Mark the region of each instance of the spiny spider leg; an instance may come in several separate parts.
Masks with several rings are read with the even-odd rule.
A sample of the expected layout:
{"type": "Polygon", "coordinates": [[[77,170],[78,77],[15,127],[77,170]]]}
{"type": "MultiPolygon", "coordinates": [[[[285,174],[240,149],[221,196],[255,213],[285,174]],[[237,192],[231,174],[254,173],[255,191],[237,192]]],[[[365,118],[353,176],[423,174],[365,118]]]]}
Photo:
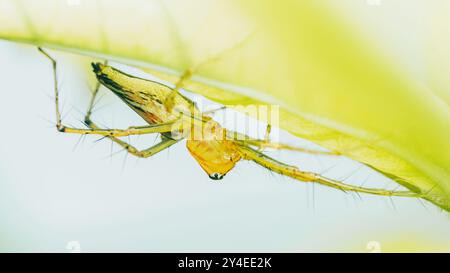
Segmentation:
{"type": "Polygon", "coordinates": [[[207,110],[202,112],[203,115],[208,115],[213,114],[219,111],[227,109],[226,108],[226,106],[222,106],[220,107],[215,109],[207,110]]]}
{"type": "Polygon", "coordinates": [[[143,127],[130,127],[126,129],[102,129],[98,128],[82,129],[70,127],[63,125],[62,122],[61,115],[59,107],[59,96],[57,74],[57,64],[54,58],[53,58],[45,51],[42,48],[38,47],[38,50],[51,61],[53,70],[54,86],[55,103],[56,117],[56,127],[58,131],[66,133],[85,134],[93,134],[98,135],[119,137],[120,136],[139,135],[146,134],[171,132],[174,122],[151,125],[143,127]]]}
{"type": "Polygon", "coordinates": [[[243,46],[251,37],[253,33],[248,34],[235,44],[223,50],[222,51],[211,56],[190,67],[183,72],[178,80],[175,84],[175,86],[171,93],[167,97],[164,103],[165,107],[170,113],[175,105],[175,98],[178,93],[179,95],[179,90],[183,88],[184,82],[192,78],[192,77],[201,67],[220,59],[225,55],[243,46]]]}
{"type": "Polygon", "coordinates": [[[274,159],[264,154],[245,145],[240,145],[240,149],[241,153],[245,159],[254,161],[256,163],[268,169],[280,174],[305,182],[314,182],[341,190],[345,192],[347,191],[367,193],[376,195],[389,196],[417,197],[421,197],[420,193],[416,193],[409,191],[394,191],[372,188],[368,188],[346,184],[339,181],[333,180],[312,172],[307,172],[299,170],[297,167],[285,164],[274,159]]]}
{"type": "Polygon", "coordinates": [[[270,141],[271,125],[269,124],[267,124],[265,133],[265,137],[264,138],[265,142],[269,142],[270,141]]]}
{"type": "MultiPolygon", "coordinates": [[[[173,139],[166,137],[163,135],[161,136],[162,140],[160,142],[149,148],[142,150],[137,149],[137,148],[130,144],[116,137],[112,136],[105,136],[107,137],[122,147],[126,150],[131,154],[137,157],[143,158],[147,158],[159,152],[168,148],[181,140],[182,139],[173,139]]],[[[93,129],[97,129],[98,128],[95,123],[89,120],[90,122],[86,125],[93,129]]]]}
{"type": "Polygon", "coordinates": [[[261,151],[267,148],[270,148],[280,150],[287,150],[294,151],[311,154],[318,155],[329,155],[336,156],[340,155],[339,153],[330,151],[323,151],[313,150],[305,148],[293,146],[287,144],[279,143],[275,143],[269,142],[265,140],[244,140],[240,141],[237,141],[245,144],[253,146],[258,147],[258,150],[261,151]]]}
{"type": "Polygon", "coordinates": [[[235,142],[241,145],[247,145],[256,147],[260,151],[265,150],[263,149],[270,148],[280,150],[287,150],[300,152],[309,154],[320,155],[339,156],[341,153],[330,151],[321,151],[304,148],[281,143],[270,142],[267,137],[267,129],[266,132],[266,136],[264,140],[258,139],[253,138],[247,135],[232,131],[227,131],[227,139],[235,142]]]}
{"type": "MultiPolygon", "coordinates": [[[[97,97],[98,92],[100,88],[101,84],[99,81],[96,81],[96,84],[91,96],[91,99],[89,103],[87,111],[85,117],[85,122],[90,121],[90,117],[95,104],[95,101],[97,97]]],[[[105,60],[103,65],[107,65],[109,61],[105,60]]]]}

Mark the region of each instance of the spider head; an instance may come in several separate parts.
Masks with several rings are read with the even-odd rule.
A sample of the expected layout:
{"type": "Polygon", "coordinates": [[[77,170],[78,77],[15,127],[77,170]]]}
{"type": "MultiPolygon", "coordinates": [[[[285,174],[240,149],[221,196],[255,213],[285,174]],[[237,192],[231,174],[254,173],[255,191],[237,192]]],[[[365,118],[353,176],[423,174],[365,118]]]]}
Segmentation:
{"type": "Polygon", "coordinates": [[[213,180],[219,180],[224,179],[222,178],[226,175],[225,174],[219,173],[216,172],[216,173],[209,174],[209,178],[211,178],[213,180]]]}
{"type": "Polygon", "coordinates": [[[234,146],[229,144],[225,141],[209,140],[198,141],[188,140],[187,143],[187,147],[193,157],[205,171],[211,179],[216,180],[220,180],[232,169],[233,169],[237,161],[241,159],[240,155],[234,146]]]}

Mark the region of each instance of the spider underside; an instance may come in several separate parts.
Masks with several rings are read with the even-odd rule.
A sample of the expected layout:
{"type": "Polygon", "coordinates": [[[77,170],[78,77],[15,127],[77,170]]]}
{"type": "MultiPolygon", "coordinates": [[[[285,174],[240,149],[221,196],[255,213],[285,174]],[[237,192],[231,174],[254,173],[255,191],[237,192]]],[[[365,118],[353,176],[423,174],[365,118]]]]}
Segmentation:
{"type": "Polygon", "coordinates": [[[409,191],[393,191],[352,185],[328,178],[316,173],[303,171],[296,167],[281,162],[261,152],[265,148],[292,150],[301,152],[334,156],[339,153],[309,150],[284,144],[269,142],[270,125],[268,126],[265,139],[255,139],[223,128],[206,113],[199,110],[192,101],[179,93],[185,81],[193,75],[193,69],[188,69],[180,78],[173,89],[160,83],[132,76],[118,70],[104,63],[92,63],[93,70],[97,77],[98,81],[91,98],[88,109],[84,118],[84,122],[88,128],[75,128],[66,126],[62,124],[59,102],[57,72],[57,62],[45,51],[41,47],[37,49],[51,61],[53,70],[56,118],[56,127],[58,131],[65,133],[101,135],[112,140],[133,155],[142,158],[147,158],[177,143],[183,139],[187,139],[186,146],[191,154],[205,171],[211,179],[220,180],[241,160],[250,160],[276,173],[304,182],[314,182],[344,191],[357,192],[386,196],[421,197],[421,194],[409,191]],[[98,127],[91,119],[92,110],[100,85],[104,85],[121,99],[147,122],[149,126],[134,126],[123,129],[106,129],[98,127]],[[124,136],[150,134],[161,133],[161,141],[155,145],[146,149],[140,150],[119,138],[124,136]],[[205,123],[209,129],[205,130],[205,123]],[[200,139],[194,137],[201,135],[200,139]]]}

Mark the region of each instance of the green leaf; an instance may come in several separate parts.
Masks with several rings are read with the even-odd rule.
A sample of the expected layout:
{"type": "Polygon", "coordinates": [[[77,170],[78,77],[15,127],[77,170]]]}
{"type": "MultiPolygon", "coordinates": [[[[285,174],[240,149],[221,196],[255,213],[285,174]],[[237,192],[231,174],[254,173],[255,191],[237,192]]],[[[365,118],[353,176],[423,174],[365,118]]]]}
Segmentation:
{"type": "Polygon", "coordinates": [[[280,105],[280,127],[294,134],[368,165],[413,191],[425,193],[426,199],[445,209],[450,211],[450,87],[449,76],[448,31],[439,36],[432,31],[445,30],[449,23],[445,10],[450,6],[443,1],[433,5],[429,15],[433,23],[424,26],[431,34],[422,41],[427,46],[419,52],[426,62],[419,67],[426,72],[423,80],[417,77],[383,45],[383,40],[363,32],[372,29],[363,25],[355,28],[349,3],[358,8],[358,16],[372,14],[358,1],[347,0],[340,8],[326,1],[285,1],[278,3],[270,0],[222,1],[199,0],[191,1],[80,1],[78,6],[75,1],[14,1],[2,0],[0,4],[0,38],[116,60],[141,67],[164,79],[174,82],[185,69],[196,67],[195,76],[186,84],[186,88],[226,105],[246,105],[260,103],[280,105]]]}

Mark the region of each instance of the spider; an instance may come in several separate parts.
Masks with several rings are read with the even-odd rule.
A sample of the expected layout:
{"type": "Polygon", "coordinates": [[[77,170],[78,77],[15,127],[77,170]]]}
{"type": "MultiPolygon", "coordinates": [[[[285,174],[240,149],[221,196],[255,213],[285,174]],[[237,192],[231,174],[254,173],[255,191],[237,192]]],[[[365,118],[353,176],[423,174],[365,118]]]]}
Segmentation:
{"type": "Polygon", "coordinates": [[[281,175],[287,176],[299,181],[317,183],[344,191],[359,192],[377,195],[388,196],[420,197],[419,194],[409,191],[395,191],[351,185],[343,182],[328,178],[316,173],[303,171],[296,167],[281,162],[263,153],[264,148],[292,150],[314,154],[339,155],[333,152],[315,151],[279,143],[274,143],[269,140],[270,128],[269,124],[264,139],[256,139],[224,128],[210,116],[211,112],[201,112],[197,107],[194,102],[180,93],[184,81],[192,76],[193,70],[187,70],[180,78],[173,88],[157,82],[136,77],[125,73],[105,63],[91,63],[98,82],[91,98],[88,110],[84,118],[84,122],[88,128],[75,128],[63,125],[59,108],[59,102],[57,74],[57,61],[39,46],[39,51],[52,62],[57,131],[65,133],[101,135],[110,139],[136,157],[147,158],[156,154],[185,139],[188,151],[212,180],[221,180],[240,160],[250,160],[261,166],[281,175]],[[91,119],[92,110],[100,85],[107,87],[150,125],[146,126],[132,126],[125,129],[106,129],[98,127],[91,119]],[[140,150],[119,138],[132,135],[154,134],[161,133],[161,141],[152,147],[140,150]]]}

